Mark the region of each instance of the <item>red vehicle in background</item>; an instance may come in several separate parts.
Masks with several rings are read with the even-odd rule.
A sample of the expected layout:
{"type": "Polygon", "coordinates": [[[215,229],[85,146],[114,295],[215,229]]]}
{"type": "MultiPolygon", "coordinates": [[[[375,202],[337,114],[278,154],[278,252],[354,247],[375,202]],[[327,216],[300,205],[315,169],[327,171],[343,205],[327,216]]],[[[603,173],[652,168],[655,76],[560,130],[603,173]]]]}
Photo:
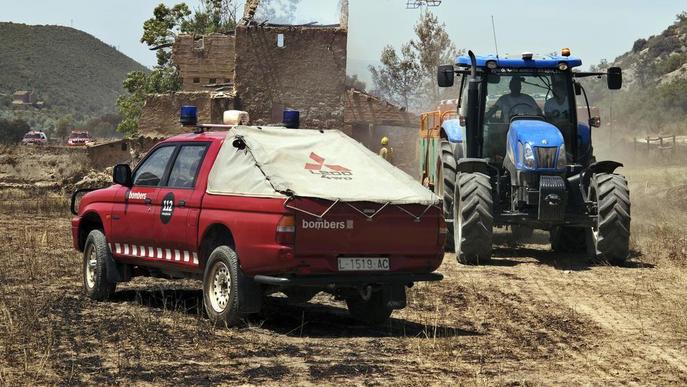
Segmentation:
{"type": "Polygon", "coordinates": [[[33,130],[26,133],[22,139],[21,143],[27,145],[45,145],[48,143],[48,139],[45,133],[41,131],[33,131],[33,130]]]}
{"type": "Polygon", "coordinates": [[[67,145],[72,146],[84,146],[88,144],[92,144],[94,141],[90,135],[88,131],[72,131],[69,136],[67,141],[67,145]]]}
{"type": "Polygon", "coordinates": [[[442,262],[446,229],[438,197],[405,174],[339,131],[326,131],[236,126],[225,132],[190,133],[171,138],[156,145],[132,172],[128,165],[115,166],[112,186],[85,194],[75,211],[74,203],[78,190],[72,197],[72,234],[75,249],[83,252],[84,288],[87,295],[96,300],[109,299],[117,284],[138,275],[168,278],[193,278],[202,280],[205,310],[212,320],[235,326],[247,314],[260,312],[264,295],[281,292],[297,302],[306,302],[323,290],[345,301],[352,316],[370,324],[384,322],[393,311],[406,306],[405,288],[419,281],[439,281],[443,275],[434,272],[442,262]]]}

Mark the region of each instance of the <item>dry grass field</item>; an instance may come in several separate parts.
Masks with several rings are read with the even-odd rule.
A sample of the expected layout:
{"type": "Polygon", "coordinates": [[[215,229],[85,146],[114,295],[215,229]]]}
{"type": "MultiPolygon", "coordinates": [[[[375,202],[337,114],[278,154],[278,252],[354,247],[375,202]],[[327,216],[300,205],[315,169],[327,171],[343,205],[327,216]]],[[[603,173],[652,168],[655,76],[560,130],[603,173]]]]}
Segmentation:
{"type": "Polygon", "coordinates": [[[587,261],[577,256],[550,253],[546,233],[536,234],[531,243],[514,247],[499,235],[493,265],[477,267],[460,266],[449,253],[441,269],[447,279],[439,283],[418,285],[409,291],[409,307],[394,313],[389,324],[376,328],[363,327],[348,317],[343,305],[324,295],[305,305],[286,305],[283,298],[270,299],[267,310],[242,329],[214,328],[203,315],[199,283],[141,279],[119,286],[115,301],[104,303],[92,302],[81,295],[81,256],[71,248],[67,201],[63,197],[22,191],[0,190],[0,385],[41,384],[192,384],[315,385],[352,384],[356,385],[539,384],[687,384],[687,169],[673,167],[625,171],[631,182],[633,205],[633,257],[626,267],[614,267],[587,261]]]}

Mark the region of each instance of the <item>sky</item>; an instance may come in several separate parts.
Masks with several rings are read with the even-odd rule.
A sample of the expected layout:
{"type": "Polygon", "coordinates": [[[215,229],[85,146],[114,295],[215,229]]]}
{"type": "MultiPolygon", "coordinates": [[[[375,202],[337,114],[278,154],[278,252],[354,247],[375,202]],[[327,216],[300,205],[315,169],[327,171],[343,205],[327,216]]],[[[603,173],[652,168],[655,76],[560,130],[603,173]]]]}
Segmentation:
{"type": "MultiPolygon", "coordinates": [[[[457,48],[469,48],[479,54],[495,52],[491,21],[493,15],[500,54],[518,55],[525,50],[544,55],[564,47],[570,47],[575,55],[581,57],[586,66],[597,63],[602,59],[612,59],[629,50],[635,40],[659,33],[674,21],[676,15],[687,8],[687,3],[679,0],[578,0],[572,1],[550,0],[536,0],[520,1],[495,0],[489,1],[444,0],[440,7],[430,8],[445,25],[457,48]]],[[[147,66],[155,65],[155,55],[139,42],[143,22],[150,17],[155,6],[161,2],[172,5],[182,0],[61,0],[30,0],[26,1],[0,0],[0,20],[31,24],[54,24],[74,27],[91,34],[147,66]]],[[[367,66],[376,62],[383,47],[388,44],[397,47],[413,38],[413,28],[424,9],[409,10],[405,8],[406,0],[350,0],[348,56],[348,72],[368,81],[367,66]]],[[[316,21],[326,24],[338,22],[338,0],[300,0],[295,23],[316,21]]],[[[198,0],[189,0],[192,9],[198,6],[198,0]]]]}

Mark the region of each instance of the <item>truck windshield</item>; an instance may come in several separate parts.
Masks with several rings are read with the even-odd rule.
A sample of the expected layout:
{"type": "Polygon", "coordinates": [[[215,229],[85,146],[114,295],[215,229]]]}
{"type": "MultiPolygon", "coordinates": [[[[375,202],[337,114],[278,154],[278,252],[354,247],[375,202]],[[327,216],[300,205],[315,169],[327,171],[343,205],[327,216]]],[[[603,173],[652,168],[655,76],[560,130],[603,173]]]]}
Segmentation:
{"type": "Polygon", "coordinates": [[[539,116],[558,127],[566,140],[574,133],[573,108],[571,93],[571,83],[568,74],[553,72],[516,72],[518,73],[491,74],[484,84],[487,89],[484,114],[484,155],[499,163],[505,157],[507,133],[512,119],[518,116],[539,116]]]}

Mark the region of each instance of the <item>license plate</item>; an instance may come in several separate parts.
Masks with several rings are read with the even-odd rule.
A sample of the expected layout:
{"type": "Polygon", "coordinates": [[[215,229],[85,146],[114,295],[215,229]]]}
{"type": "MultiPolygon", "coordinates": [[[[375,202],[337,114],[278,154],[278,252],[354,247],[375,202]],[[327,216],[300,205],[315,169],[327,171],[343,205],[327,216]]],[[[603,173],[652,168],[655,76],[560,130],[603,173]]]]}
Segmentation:
{"type": "Polygon", "coordinates": [[[371,257],[352,257],[350,258],[338,258],[338,271],[390,271],[389,258],[371,257]]]}

